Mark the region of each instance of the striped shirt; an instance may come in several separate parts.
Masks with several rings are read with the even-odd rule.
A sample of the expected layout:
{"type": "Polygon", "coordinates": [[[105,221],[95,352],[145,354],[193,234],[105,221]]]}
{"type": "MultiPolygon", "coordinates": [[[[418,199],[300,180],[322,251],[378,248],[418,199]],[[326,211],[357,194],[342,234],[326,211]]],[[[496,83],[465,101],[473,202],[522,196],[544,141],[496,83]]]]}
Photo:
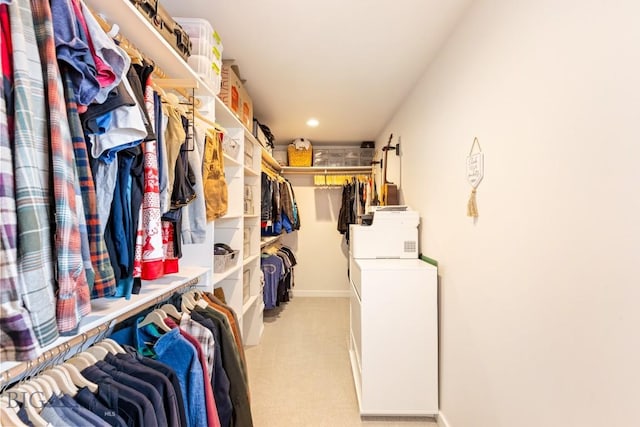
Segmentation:
{"type": "Polygon", "coordinates": [[[18,256],[18,275],[17,288],[24,305],[30,314],[33,331],[40,345],[44,346],[53,342],[58,336],[55,320],[54,277],[53,252],[51,242],[50,181],[50,149],[47,138],[48,125],[45,114],[45,101],[41,65],[34,30],[30,2],[25,0],[14,0],[9,6],[14,68],[14,126],[13,141],[15,192],[19,249],[18,256]]]}
{"type": "Polygon", "coordinates": [[[57,294],[56,317],[58,327],[60,334],[75,334],[81,317],[91,313],[90,296],[81,253],[81,238],[79,229],[75,195],[75,162],[60,73],[58,68],[50,3],[46,0],[31,0],[33,21],[40,55],[49,115],[49,137],[53,174],[53,192],[55,204],[55,245],[57,265],[57,294]]]}
{"type": "Polygon", "coordinates": [[[10,142],[12,131],[9,127],[8,114],[13,116],[13,101],[5,102],[5,96],[11,97],[9,92],[13,82],[12,71],[13,67],[11,59],[11,39],[8,7],[0,4],[0,70],[2,70],[2,80],[0,84],[0,305],[0,360],[28,360],[36,357],[37,349],[37,341],[33,333],[30,317],[23,306],[21,297],[18,291],[17,236],[17,218],[15,200],[15,191],[13,169],[13,155],[10,142]]]}
{"type": "Polygon", "coordinates": [[[75,157],[75,165],[79,180],[84,209],[91,261],[95,275],[91,298],[97,298],[115,295],[115,278],[104,239],[97,209],[96,191],[93,177],[90,167],[86,142],[78,113],[76,99],[70,79],[65,68],[62,68],[64,80],[67,114],[69,122],[75,157]]]}

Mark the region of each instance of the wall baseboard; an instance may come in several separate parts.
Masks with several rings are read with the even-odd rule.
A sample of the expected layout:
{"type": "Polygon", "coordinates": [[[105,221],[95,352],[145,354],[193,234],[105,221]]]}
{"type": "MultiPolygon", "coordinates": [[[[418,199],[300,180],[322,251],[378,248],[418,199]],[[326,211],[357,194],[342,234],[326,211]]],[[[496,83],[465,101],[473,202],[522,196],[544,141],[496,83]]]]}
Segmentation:
{"type": "Polygon", "coordinates": [[[437,423],[439,427],[451,427],[450,425],[447,421],[443,413],[441,412],[439,412],[437,418],[437,423]]]}
{"type": "Polygon", "coordinates": [[[334,297],[349,298],[349,290],[299,290],[293,289],[293,297],[334,297]]]}

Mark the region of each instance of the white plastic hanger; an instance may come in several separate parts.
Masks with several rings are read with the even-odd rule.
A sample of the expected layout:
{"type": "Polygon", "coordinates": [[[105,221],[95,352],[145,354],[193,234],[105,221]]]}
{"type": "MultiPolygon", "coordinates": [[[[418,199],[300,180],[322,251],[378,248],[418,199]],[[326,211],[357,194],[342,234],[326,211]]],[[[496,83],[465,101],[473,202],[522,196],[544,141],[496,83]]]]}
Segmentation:
{"type": "Polygon", "coordinates": [[[42,391],[37,389],[34,385],[27,382],[21,382],[10,390],[16,394],[15,400],[19,402],[24,402],[25,395],[38,393],[42,391]]]}
{"type": "Polygon", "coordinates": [[[63,393],[73,397],[77,394],[78,390],[76,386],[73,383],[67,371],[63,369],[58,366],[54,366],[54,367],[45,371],[42,375],[48,376],[54,380],[60,389],[63,393]]]}
{"type": "Polygon", "coordinates": [[[106,338],[100,342],[108,345],[112,348],[113,352],[113,354],[118,354],[118,353],[122,354],[126,354],[126,351],[114,340],[109,338],[106,338]]]}
{"type": "Polygon", "coordinates": [[[149,324],[152,324],[158,327],[161,331],[166,332],[172,331],[164,321],[166,317],[165,313],[161,311],[156,309],[148,314],[143,320],[142,322],[138,324],[138,328],[142,327],[149,324]]]}
{"type": "Polygon", "coordinates": [[[7,426],[26,427],[26,426],[17,415],[17,405],[13,402],[6,396],[0,396],[0,425],[7,426]]]}
{"type": "Polygon", "coordinates": [[[120,347],[120,344],[119,344],[110,338],[106,338],[94,345],[98,345],[105,348],[112,354],[116,354],[120,353],[122,354],[126,354],[126,351],[124,351],[124,348],[120,347]]]}
{"type": "Polygon", "coordinates": [[[68,360],[67,363],[68,363],[76,367],[80,371],[90,366],[92,366],[98,361],[91,353],[82,352],[68,360]]]}
{"type": "Polygon", "coordinates": [[[17,387],[13,390],[18,392],[16,396],[15,400],[22,403],[24,407],[28,417],[32,424],[36,427],[46,427],[50,426],[50,423],[40,416],[35,406],[32,405],[29,401],[25,401],[25,396],[32,396],[38,393],[42,393],[42,391],[30,384],[22,383],[17,387]]]}
{"type": "Polygon", "coordinates": [[[104,360],[105,358],[110,352],[107,348],[99,345],[94,345],[83,351],[92,355],[98,360],[104,360]]]}
{"type": "Polygon", "coordinates": [[[98,385],[90,381],[83,376],[77,366],[67,362],[57,367],[64,370],[68,373],[71,380],[74,385],[79,388],[87,387],[92,393],[96,393],[98,389],[98,385]]]}
{"type": "Polygon", "coordinates": [[[58,396],[62,396],[62,392],[60,388],[56,382],[53,378],[44,374],[39,374],[37,378],[38,379],[40,380],[40,383],[44,383],[48,385],[48,387],[50,387],[52,391],[52,395],[58,396]]]}
{"type": "Polygon", "coordinates": [[[174,305],[170,304],[166,304],[160,307],[168,316],[169,316],[178,321],[182,318],[182,313],[180,313],[174,305]]]}
{"type": "Polygon", "coordinates": [[[181,300],[181,306],[183,311],[190,312],[196,307],[196,301],[194,295],[195,295],[195,291],[190,291],[183,294],[181,300]]]}
{"type": "Polygon", "coordinates": [[[27,384],[32,385],[40,391],[44,397],[45,401],[49,401],[49,399],[53,396],[54,392],[49,383],[40,377],[36,377],[31,379],[27,381],[27,384]]]}
{"type": "Polygon", "coordinates": [[[107,352],[111,354],[115,354],[117,352],[116,351],[111,343],[103,340],[103,341],[98,342],[93,344],[94,347],[100,347],[107,351],[107,352]]]}

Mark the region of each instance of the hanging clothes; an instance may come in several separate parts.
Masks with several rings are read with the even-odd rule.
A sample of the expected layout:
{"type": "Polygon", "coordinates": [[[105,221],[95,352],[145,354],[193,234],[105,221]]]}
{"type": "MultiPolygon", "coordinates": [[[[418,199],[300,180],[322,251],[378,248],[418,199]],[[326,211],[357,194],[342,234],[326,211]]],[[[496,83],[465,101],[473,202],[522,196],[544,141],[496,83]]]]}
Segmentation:
{"type": "Polygon", "coordinates": [[[300,218],[299,211],[295,197],[295,194],[292,186],[289,180],[284,179],[281,185],[282,202],[283,210],[283,216],[286,216],[291,225],[291,230],[300,230],[300,218]]]}
{"type": "Polygon", "coordinates": [[[140,79],[144,78],[144,106],[151,125],[151,131],[142,145],[144,158],[144,196],[140,208],[141,214],[137,229],[134,267],[133,276],[146,280],[153,280],[165,275],[160,204],[159,175],[158,168],[156,132],[157,121],[155,121],[155,100],[150,78],[154,66],[148,65],[144,67],[138,67],[140,79]]]}
{"type": "MultiPolygon", "coordinates": [[[[12,94],[4,90],[13,86],[13,70],[11,54],[12,46],[8,6],[3,4],[0,8],[0,68],[2,72],[2,81],[0,85],[0,203],[3,207],[0,211],[0,288],[2,289],[0,325],[0,360],[28,360],[36,357],[36,351],[39,347],[29,313],[26,309],[22,288],[23,284],[19,275],[17,245],[19,236],[18,223],[18,213],[16,209],[16,192],[13,148],[9,141],[14,141],[13,119],[14,115],[14,104],[12,94]]],[[[14,88],[16,95],[25,89],[17,83],[14,88]]],[[[53,316],[49,316],[49,323],[53,324],[53,316]]],[[[19,159],[15,159],[16,165],[20,163],[19,159]]],[[[31,250],[41,250],[37,246],[31,250]]],[[[46,275],[46,270],[39,273],[46,275]]]]}
{"type": "Polygon", "coordinates": [[[91,311],[89,290],[80,251],[80,235],[78,223],[75,192],[77,178],[74,168],[75,161],[69,126],[66,115],[62,82],[57,62],[52,15],[52,10],[48,2],[37,0],[32,0],[32,14],[40,56],[46,96],[48,105],[49,141],[51,149],[53,176],[53,191],[55,203],[55,217],[56,230],[54,238],[57,262],[57,295],[56,320],[61,334],[75,334],[81,317],[86,315],[91,311]]]}
{"type": "Polygon", "coordinates": [[[211,320],[219,327],[221,332],[222,348],[222,359],[224,368],[229,378],[230,384],[229,395],[233,404],[233,410],[231,426],[245,426],[249,427],[253,425],[249,401],[248,385],[246,379],[246,369],[244,368],[236,346],[228,319],[225,315],[218,311],[209,303],[205,308],[198,307],[193,311],[211,320]]]}
{"type": "Polygon", "coordinates": [[[290,299],[290,291],[294,287],[293,268],[297,263],[296,259],[291,248],[284,246],[270,248],[263,253],[261,257],[261,270],[264,276],[264,281],[263,298],[266,309],[272,309],[278,306],[283,302],[288,302],[290,299]]]}
{"type": "Polygon", "coordinates": [[[359,219],[365,212],[366,199],[368,180],[364,181],[353,179],[342,186],[342,195],[341,206],[338,219],[337,228],[340,234],[344,234],[347,242],[349,242],[349,225],[358,223],[359,219]]]}
{"type": "Polygon", "coordinates": [[[228,206],[228,191],[224,173],[224,169],[222,145],[223,135],[222,133],[209,130],[206,135],[203,160],[203,184],[206,203],[207,215],[207,220],[211,221],[226,214],[228,206]]]}
{"type": "MultiPolygon", "coordinates": [[[[183,212],[183,217],[181,234],[183,244],[194,244],[205,243],[207,226],[206,207],[204,197],[196,197],[193,202],[182,208],[183,212]]],[[[196,194],[204,194],[203,178],[200,172],[202,167],[202,155],[204,148],[205,137],[204,132],[201,128],[193,127],[193,146],[191,150],[187,150],[188,163],[190,174],[194,178],[193,187],[196,194]]]]}
{"type": "Polygon", "coordinates": [[[179,325],[172,318],[166,318],[165,322],[170,328],[179,330],[181,335],[196,349],[198,360],[202,369],[204,396],[204,400],[206,411],[206,423],[207,427],[220,427],[220,422],[213,394],[211,383],[211,377],[207,362],[207,358],[201,344],[201,337],[197,338],[191,333],[184,328],[191,326],[190,331],[196,333],[205,333],[210,332],[200,327],[201,325],[195,323],[183,322],[179,325]]]}
{"type": "Polygon", "coordinates": [[[182,313],[175,313],[177,317],[163,317],[162,321],[167,329],[166,333],[152,323],[142,326],[144,317],[140,316],[120,326],[111,336],[122,345],[136,347],[139,359],[143,354],[166,364],[174,369],[179,378],[184,399],[185,411],[189,425],[218,425],[228,427],[244,427],[253,425],[250,407],[247,370],[237,317],[233,310],[223,304],[211,293],[197,293],[193,296],[199,300],[189,313],[182,296],[175,295],[171,301],[175,307],[182,307],[182,313]],[[199,385],[184,387],[181,385],[191,383],[199,385]]]}
{"type": "Polygon", "coordinates": [[[283,230],[287,233],[300,229],[300,225],[299,212],[292,186],[287,180],[280,176],[271,176],[263,171],[261,175],[261,235],[265,236],[282,234],[283,230]]]}
{"type": "Polygon", "coordinates": [[[76,170],[78,174],[86,223],[90,254],[94,275],[93,285],[91,291],[92,298],[111,296],[115,293],[115,278],[112,266],[109,261],[108,253],[104,239],[104,233],[101,228],[98,213],[95,186],[90,167],[86,141],[78,113],[76,101],[67,68],[63,68],[67,114],[71,132],[76,164],[76,170]]]}
{"type": "MultiPolygon", "coordinates": [[[[184,109],[174,108],[173,133],[184,134],[175,141],[166,138],[169,116],[162,108],[162,98],[153,88],[151,63],[117,45],[80,0],[18,0],[0,3],[0,66],[3,72],[0,93],[0,165],[0,197],[3,207],[0,220],[0,268],[3,299],[0,320],[0,356],[5,360],[31,360],[43,346],[49,345],[61,335],[75,334],[82,318],[91,312],[90,298],[128,297],[141,291],[142,279],[154,280],[165,274],[179,272],[183,228],[193,242],[205,240],[207,228],[201,154],[206,151],[204,141],[196,147],[184,109]],[[190,223],[183,225],[183,209],[197,200],[186,219],[190,223]]],[[[218,217],[226,212],[227,193],[219,139],[214,140],[218,154],[214,168],[221,179],[216,185],[218,217]]]]}
{"type": "Polygon", "coordinates": [[[50,226],[52,222],[50,207],[50,192],[49,177],[51,169],[49,165],[50,150],[49,146],[42,71],[33,22],[30,2],[14,2],[8,5],[10,19],[13,67],[13,149],[18,241],[21,248],[17,261],[17,288],[18,296],[29,313],[34,335],[41,346],[49,344],[58,337],[55,308],[53,251],[50,226]]]}

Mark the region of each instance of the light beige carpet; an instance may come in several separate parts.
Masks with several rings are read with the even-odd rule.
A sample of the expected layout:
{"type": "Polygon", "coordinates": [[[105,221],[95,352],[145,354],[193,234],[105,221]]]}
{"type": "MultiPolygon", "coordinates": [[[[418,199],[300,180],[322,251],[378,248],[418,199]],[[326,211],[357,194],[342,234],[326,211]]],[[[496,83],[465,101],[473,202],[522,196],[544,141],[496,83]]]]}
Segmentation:
{"type": "Polygon", "coordinates": [[[265,330],[260,344],[246,349],[251,395],[251,403],[255,427],[341,427],[364,426],[433,427],[438,426],[432,418],[360,418],[348,353],[349,317],[349,300],[345,298],[306,298],[298,297],[278,308],[265,312],[265,330]]]}

